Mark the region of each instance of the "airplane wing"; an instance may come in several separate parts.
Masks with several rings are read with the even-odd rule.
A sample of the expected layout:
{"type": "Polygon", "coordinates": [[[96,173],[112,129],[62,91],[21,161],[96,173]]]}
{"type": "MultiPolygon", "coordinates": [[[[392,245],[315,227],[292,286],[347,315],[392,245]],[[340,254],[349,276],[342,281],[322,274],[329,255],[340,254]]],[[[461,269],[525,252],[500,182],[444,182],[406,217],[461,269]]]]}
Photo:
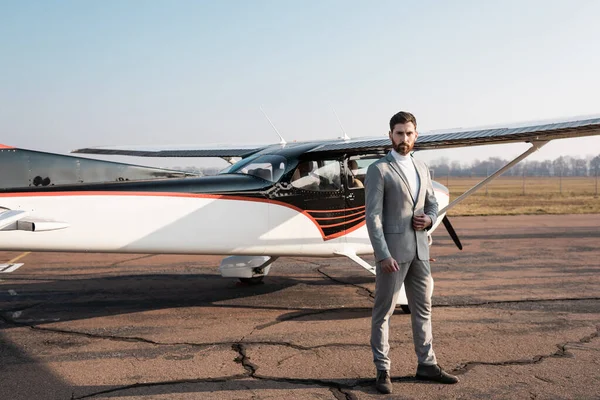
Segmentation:
{"type": "MultiPolygon", "coordinates": [[[[472,130],[459,130],[442,133],[419,135],[414,150],[443,149],[457,147],[524,142],[528,142],[533,145],[526,151],[468,190],[438,212],[441,216],[520,161],[524,159],[552,140],[587,136],[600,135],[600,117],[583,119],[556,121],[552,123],[538,124],[527,124],[515,127],[502,127],[472,130]]],[[[310,152],[344,153],[370,151],[385,151],[391,148],[390,139],[386,136],[379,138],[364,138],[325,143],[315,147],[310,152]]]]}
{"type": "MultiPolygon", "coordinates": [[[[443,149],[447,148],[509,143],[544,141],[545,142],[556,139],[581,137],[585,136],[600,135],[600,118],[589,118],[591,119],[568,120],[551,123],[513,127],[502,127],[486,129],[468,130],[458,130],[441,133],[429,134],[424,133],[418,136],[414,149],[418,150],[443,149]]],[[[329,152],[375,150],[387,150],[391,148],[390,139],[386,136],[379,138],[358,138],[345,141],[329,142],[313,148],[310,152],[329,152]]]]}
{"type": "Polygon", "coordinates": [[[240,157],[244,158],[273,145],[225,145],[195,146],[169,146],[165,147],[151,146],[113,146],[93,147],[78,149],[71,152],[73,153],[108,155],[118,155],[148,157],[219,157],[223,158],[236,157],[240,157]]]}
{"type": "MultiPolygon", "coordinates": [[[[508,143],[541,141],[545,142],[556,139],[580,137],[600,134],[600,117],[583,119],[558,121],[553,123],[535,124],[528,124],[516,127],[501,127],[469,130],[459,129],[441,133],[423,133],[419,137],[413,149],[417,150],[442,149],[446,148],[508,143]]],[[[225,158],[240,157],[244,158],[272,146],[281,146],[281,144],[270,144],[266,145],[229,145],[148,147],[138,146],[111,146],[82,148],[71,152],[80,153],[106,155],[117,155],[151,157],[218,157],[225,158]]],[[[391,146],[388,136],[386,136],[314,141],[315,147],[308,152],[325,152],[366,151],[389,150],[391,146]]]]}
{"type": "Polygon", "coordinates": [[[452,132],[428,135],[421,136],[415,146],[419,150],[434,149],[508,143],[546,141],[558,139],[582,137],[587,136],[600,135],[600,118],[587,119],[534,125],[529,125],[510,128],[494,128],[481,130],[452,132]]]}

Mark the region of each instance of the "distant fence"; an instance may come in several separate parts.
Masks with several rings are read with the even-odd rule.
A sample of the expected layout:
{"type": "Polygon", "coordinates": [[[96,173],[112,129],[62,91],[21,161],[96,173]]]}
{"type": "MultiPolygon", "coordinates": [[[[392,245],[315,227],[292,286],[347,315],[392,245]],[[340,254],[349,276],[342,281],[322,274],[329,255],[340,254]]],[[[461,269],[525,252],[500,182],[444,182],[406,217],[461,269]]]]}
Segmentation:
{"type": "MultiPolygon", "coordinates": [[[[566,196],[599,196],[599,176],[583,177],[542,177],[528,176],[525,174],[521,176],[502,176],[494,180],[474,194],[484,196],[545,195],[543,194],[556,194],[566,196]]],[[[449,176],[443,177],[438,177],[437,181],[448,187],[453,194],[459,194],[464,192],[485,178],[483,177],[453,177],[449,176]]]]}

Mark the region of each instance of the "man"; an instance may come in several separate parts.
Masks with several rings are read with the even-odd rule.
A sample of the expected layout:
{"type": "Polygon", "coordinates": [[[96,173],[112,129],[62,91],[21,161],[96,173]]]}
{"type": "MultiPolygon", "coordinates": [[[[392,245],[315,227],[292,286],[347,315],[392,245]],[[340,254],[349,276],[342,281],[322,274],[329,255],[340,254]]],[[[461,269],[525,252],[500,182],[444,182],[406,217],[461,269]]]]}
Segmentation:
{"type": "Polygon", "coordinates": [[[348,183],[350,188],[364,188],[364,185],[361,180],[359,180],[356,176],[357,173],[359,168],[358,169],[358,164],[356,160],[349,160],[348,163],[348,169],[350,174],[348,177],[348,183]]]}
{"type": "Polygon", "coordinates": [[[430,295],[432,282],[429,261],[429,249],[426,230],[436,222],[438,208],[428,168],[423,162],[413,159],[410,153],[418,136],[416,119],[410,112],[399,112],[391,118],[389,135],[393,148],[388,155],[369,166],[365,182],[366,196],[366,223],[376,259],[376,287],[372,318],[371,345],[377,370],[376,389],[383,393],[392,393],[388,337],[390,319],[394,311],[401,286],[404,282],[410,310],[414,345],[418,361],[416,379],[443,383],[458,383],[458,378],[446,373],[438,366],[432,346],[431,307],[430,295]]]}

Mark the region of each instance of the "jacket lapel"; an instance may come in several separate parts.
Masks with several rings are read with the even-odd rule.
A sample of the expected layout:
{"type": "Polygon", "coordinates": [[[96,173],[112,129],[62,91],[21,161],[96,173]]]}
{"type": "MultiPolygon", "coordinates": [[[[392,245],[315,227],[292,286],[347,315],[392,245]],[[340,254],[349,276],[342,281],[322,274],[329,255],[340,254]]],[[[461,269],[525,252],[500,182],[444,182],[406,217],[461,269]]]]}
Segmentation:
{"type": "Polygon", "coordinates": [[[419,202],[424,194],[426,189],[426,185],[424,184],[426,176],[423,172],[422,170],[417,163],[415,163],[414,159],[411,157],[414,166],[419,178],[419,189],[416,203],[420,203],[419,202]]]}
{"type": "Polygon", "coordinates": [[[413,199],[411,194],[411,190],[406,177],[402,170],[398,166],[396,161],[391,152],[387,154],[386,158],[391,167],[398,175],[400,177],[406,188],[406,192],[408,196],[413,203],[414,204],[415,203],[413,199]]]}

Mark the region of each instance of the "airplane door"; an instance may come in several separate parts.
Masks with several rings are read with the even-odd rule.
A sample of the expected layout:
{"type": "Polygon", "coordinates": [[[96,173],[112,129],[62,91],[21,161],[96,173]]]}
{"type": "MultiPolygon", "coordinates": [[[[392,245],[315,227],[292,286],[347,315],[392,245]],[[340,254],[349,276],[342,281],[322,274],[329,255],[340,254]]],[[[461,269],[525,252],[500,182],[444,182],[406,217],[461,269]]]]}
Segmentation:
{"type": "Polygon", "coordinates": [[[365,196],[364,183],[368,166],[382,157],[379,155],[369,155],[367,156],[353,156],[349,157],[344,160],[344,179],[345,177],[344,191],[346,214],[345,220],[346,224],[346,233],[350,233],[364,226],[365,222],[365,196]]]}
{"type": "MultiPolygon", "coordinates": [[[[301,161],[295,171],[290,181],[293,192],[292,196],[288,196],[286,200],[302,210],[312,221],[313,225],[317,228],[315,232],[319,232],[320,238],[306,237],[306,243],[315,243],[315,239],[328,241],[344,235],[345,223],[345,195],[343,189],[341,173],[342,165],[342,159],[315,159],[301,161]]],[[[302,235],[309,230],[302,230],[302,235]]],[[[294,234],[301,234],[300,230],[294,234]]]]}

